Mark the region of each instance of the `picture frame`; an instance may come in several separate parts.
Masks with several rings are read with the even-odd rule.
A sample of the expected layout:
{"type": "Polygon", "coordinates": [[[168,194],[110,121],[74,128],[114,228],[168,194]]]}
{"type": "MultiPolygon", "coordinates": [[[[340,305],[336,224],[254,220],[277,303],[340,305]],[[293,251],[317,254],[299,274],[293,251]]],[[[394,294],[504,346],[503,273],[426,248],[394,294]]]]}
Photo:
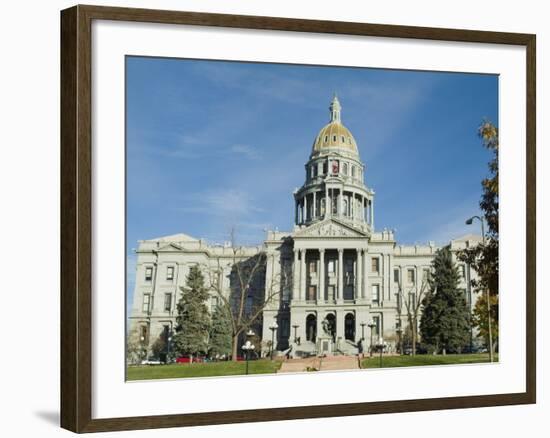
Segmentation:
{"type": "Polygon", "coordinates": [[[61,12],[61,395],[61,427],[78,433],[284,420],[434,410],[527,404],[536,403],[536,157],[535,151],[536,129],[536,35],[526,34],[344,22],[158,10],[152,10],[78,5],[61,12]],[[309,35],[371,37],[393,40],[404,39],[446,42],[474,43],[521,47],[525,49],[525,70],[526,84],[524,95],[526,112],[525,143],[526,177],[525,316],[525,392],[409,399],[404,394],[403,399],[304,406],[295,406],[157,415],[144,415],[97,418],[93,417],[94,396],[94,365],[92,352],[94,343],[94,306],[93,302],[94,260],[92,252],[95,240],[92,208],[94,196],[93,176],[96,171],[92,151],[94,110],[93,105],[92,74],[93,69],[92,24],[99,21],[190,26],[263,31],[294,32],[309,35]]]}

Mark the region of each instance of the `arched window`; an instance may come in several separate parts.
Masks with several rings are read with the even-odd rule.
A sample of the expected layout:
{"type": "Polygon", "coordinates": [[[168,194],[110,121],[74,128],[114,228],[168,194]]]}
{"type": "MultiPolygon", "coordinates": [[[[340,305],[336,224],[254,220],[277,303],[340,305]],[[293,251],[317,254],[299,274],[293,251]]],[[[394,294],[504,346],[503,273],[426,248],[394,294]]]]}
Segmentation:
{"type": "Polygon", "coordinates": [[[351,172],[352,177],[355,177],[356,172],[356,168],[357,167],[353,166],[352,165],[351,172]]]}
{"type": "Polygon", "coordinates": [[[347,199],[344,199],[343,202],[343,210],[344,216],[348,216],[348,203],[347,199]]]}
{"type": "Polygon", "coordinates": [[[336,142],[337,141],[337,137],[335,134],[333,137],[333,142],[336,142]]]}
{"type": "Polygon", "coordinates": [[[345,143],[345,137],[343,136],[341,136],[341,139],[342,143],[345,143]]]}
{"type": "Polygon", "coordinates": [[[343,168],[342,166],[343,172],[344,175],[348,175],[348,165],[347,163],[343,163],[343,168]]]}
{"type": "Polygon", "coordinates": [[[324,141],[325,143],[328,142],[328,135],[326,135],[324,141]]]}

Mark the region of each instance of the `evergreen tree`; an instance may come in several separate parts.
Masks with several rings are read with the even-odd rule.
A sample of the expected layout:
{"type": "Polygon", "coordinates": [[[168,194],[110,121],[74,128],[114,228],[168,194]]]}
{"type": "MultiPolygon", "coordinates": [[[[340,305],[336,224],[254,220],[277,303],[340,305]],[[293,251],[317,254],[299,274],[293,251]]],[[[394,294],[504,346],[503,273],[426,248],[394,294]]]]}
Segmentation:
{"type": "Polygon", "coordinates": [[[432,263],[433,271],[430,281],[430,290],[422,302],[424,307],[420,325],[421,334],[423,341],[434,348],[436,352],[460,352],[469,342],[469,320],[470,316],[464,295],[458,288],[459,279],[458,269],[452,259],[451,249],[447,246],[437,251],[436,255],[432,263]]]}
{"type": "Polygon", "coordinates": [[[186,287],[181,288],[182,294],[177,306],[176,333],[173,339],[175,351],[181,355],[196,355],[206,353],[208,345],[208,337],[210,326],[210,317],[206,302],[208,297],[208,293],[204,285],[204,278],[198,266],[191,267],[188,275],[186,279],[186,287]]]}
{"type": "Polygon", "coordinates": [[[209,354],[211,357],[222,356],[230,356],[232,349],[232,327],[229,312],[225,306],[217,306],[212,315],[212,324],[210,329],[209,342],[209,354]]]}

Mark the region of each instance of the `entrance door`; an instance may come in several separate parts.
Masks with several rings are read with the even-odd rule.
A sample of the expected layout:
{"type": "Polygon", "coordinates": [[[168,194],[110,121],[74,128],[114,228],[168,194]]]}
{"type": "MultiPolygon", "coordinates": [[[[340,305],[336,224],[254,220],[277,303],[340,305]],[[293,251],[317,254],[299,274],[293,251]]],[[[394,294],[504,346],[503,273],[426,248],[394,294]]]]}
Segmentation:
{"type": "Polygon", "coordinates": [[[311,314],[306,317],[306,337],[307,341],[315,342],[316,340],[317,323],[317,319],[315,315],[311,314]]]}
{"type": "Polygon", "coordinates": [[[355,341],[355,318],[354,314],[350,313],[348,313],[345,317],[345,325],[344,323],[345,331],[345,339],[348,340],[355,341]]]}

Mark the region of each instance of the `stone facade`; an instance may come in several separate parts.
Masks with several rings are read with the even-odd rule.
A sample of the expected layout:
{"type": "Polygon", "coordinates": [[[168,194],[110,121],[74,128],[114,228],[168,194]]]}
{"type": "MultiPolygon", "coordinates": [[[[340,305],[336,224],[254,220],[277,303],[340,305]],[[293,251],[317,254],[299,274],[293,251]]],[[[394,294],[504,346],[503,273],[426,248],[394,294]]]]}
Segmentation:
{"type": "MultiPolygon", "coordinates": [[[[261,283],[252,287],[248,298],[256,304],[271,296],[253,328],[263,341],[270,341],[273,334],[268,326],[277,321],[275,349],[293,356],[316,354],[356,354],[361,346],[366,352],[372,340],[384,339],[392,350],[398,345],[400,329],[406,329],[407,321],[405,301],[413,304],[426,286],[426,279],[437,247],[433,244],[404,246],[398,244],[392,230],[376,231],[374,225],[374,191],[364,184],[365,167],[360,159],[355,139],[341,121],[341,105],[335,96],[330,106],[330,120],[315,139],[309,161],[305,165],[306,176],[304,185],[294,193],[295,207],[295,225],[292,232],[269,231],[262,246],[242,248],[236,253],[230,245],[212,245],[182,234],[139,242],[134,299],[129,320],[130,326],[150,353],[155,339],[170,333],[175,324],[176,304],[190,266],[199,263],[209,280],[215,272],[220,290],[211,289],[210,304],[211,310],[220,303],[219,290],[228,298],[234,289],[232,270],[235,263],[245,261],[260,254],[265,255],[261,283]]],[[[474,303],[469,280],[476,274],[468,266],[459,264],[462,288],[471,307],[474,303]]],[[[452,252],[480,243],[481,236],[469,235],[449,242],[452,252]]]]}

